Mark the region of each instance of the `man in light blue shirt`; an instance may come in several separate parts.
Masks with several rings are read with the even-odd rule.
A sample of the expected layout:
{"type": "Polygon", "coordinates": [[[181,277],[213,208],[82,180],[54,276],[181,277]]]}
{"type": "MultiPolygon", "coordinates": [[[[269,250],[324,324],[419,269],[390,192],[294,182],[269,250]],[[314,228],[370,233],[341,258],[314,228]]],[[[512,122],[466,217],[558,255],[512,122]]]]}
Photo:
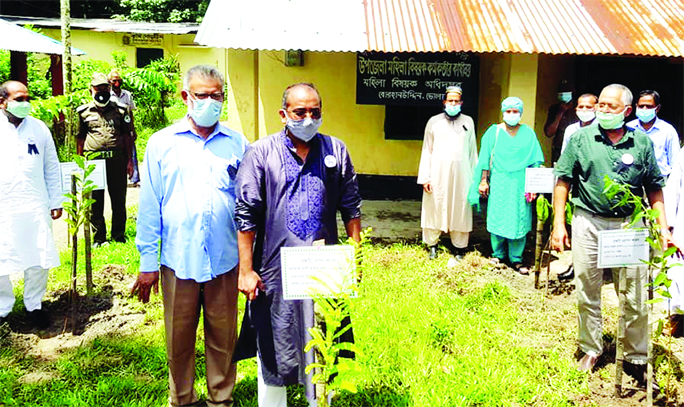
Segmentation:
{"type": "Polygon", "coordinates": [[[679,137],[674,127],[667,122],[657,117],[657,113],[660,108],[660,96],[658,92],[653,90],[645,90],[640,92],[636,107],[636,113],[637,119],[630,121],[626,126],[640,130],[646,133],[652,141],[658,165],[662,174],[667,178],[670,174],[676,162],[680,149],[680,144],[679,137]]]}
{"type": "Polygon", "coordinates": [[[235,175],[249,143],[244,136],[221,125],[218,121],[222,110],[224,81],[223,75],[214,67],[199,64],[186,73],[182,95],[189,114],[179,122],[154,134],[149,140],[141,172],[141,184],[136,242],[140,255],[140,274],[133,288],[143,302],[148,302],[151,288],[158,292],[159,275],[161,270],[167,354],[169,369],[169,401],[172,406],[194,405],[199,399],[193,387],[195,369],[195,341],[200,312],[203,307],[208,397],[207,406],[231,406],[236,374],[232,356],[236,341],[238,278],[237,232],[234,218],[235,206],[235,175]]]}

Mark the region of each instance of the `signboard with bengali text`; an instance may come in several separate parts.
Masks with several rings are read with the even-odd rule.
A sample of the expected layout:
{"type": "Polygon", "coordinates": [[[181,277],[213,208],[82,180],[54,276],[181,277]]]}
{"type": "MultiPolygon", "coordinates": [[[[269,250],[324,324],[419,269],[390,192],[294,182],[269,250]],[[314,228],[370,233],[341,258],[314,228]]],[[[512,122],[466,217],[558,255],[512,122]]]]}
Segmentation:
{"type": "Polygon", "coordinates": [[[392,105],[415,105],[434,106],[440,103],[448,86],[461,86],[464,92],[464,98],[476,100],[478,93],[479,71],[479,58],[475,55],[463,52],[439,53],[393,53],[366,52],[357,54],[357,85],[356,100],[357,104],[392,105]]]}

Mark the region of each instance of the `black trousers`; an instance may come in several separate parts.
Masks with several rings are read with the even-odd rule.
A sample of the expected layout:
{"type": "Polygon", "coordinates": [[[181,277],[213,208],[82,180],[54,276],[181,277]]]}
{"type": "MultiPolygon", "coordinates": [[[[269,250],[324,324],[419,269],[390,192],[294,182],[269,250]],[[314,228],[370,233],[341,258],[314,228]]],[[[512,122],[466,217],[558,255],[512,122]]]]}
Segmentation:
{"type": "MultiPolygon", "coordinates": [[[[106,159],[106,168],[107,188],[111,202],[112,215],[111,234],[111,239],[118,242],[125,242],[126,204],[127,180],[127,158],[125,154],[120,156],[106,159]]],[[[95,201],[91,207],[91,223],[93,231],[93,240],[96,244],[105,242],[107,233],[104,215],[104,203],[105,201],[104,190],[96,190],[92,192],[92,197],[95,201]]]]}

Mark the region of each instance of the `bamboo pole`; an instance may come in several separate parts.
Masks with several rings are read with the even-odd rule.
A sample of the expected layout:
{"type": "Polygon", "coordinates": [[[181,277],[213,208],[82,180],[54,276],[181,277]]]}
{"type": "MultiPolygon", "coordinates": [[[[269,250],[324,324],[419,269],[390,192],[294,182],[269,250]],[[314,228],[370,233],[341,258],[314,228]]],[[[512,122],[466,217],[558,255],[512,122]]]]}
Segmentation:
{"type": "Polygon", "coordinates": [[[622,398],[622,382],[624,358],[624,351],[625,329],[626,324],[625,317],[625,313],[626,293],[627,289],[626,285],[626,267],[621,267],[619,273],[619,298],[618,321],[617,333],[616,354],[616,367],[615,390],[615,397],[622,398]]]}
{"type": "MultiPolygon", "coordinates": [[[[71,236],[72,242],[72,271],[71,275],[72,279],[71,290],[71,303],[72,325],[72,332],[76,327],[76,304],[78,299],[77,296],[77,277],[78,255],[78,228],[71,236]]],[[[72,196],[76,197],[77,191],[77,179],[75,174],[71,174],[71,192],[72,196]]],[[[74,207],[77,207],[78,203],[76,199],[72,200],[74,207]]],[[[78,219],[74,219],[75,223],[78,219]]]]}
{"type": "MultiPolygon", "coordinates": [[[[85,207],[84,228],[85,252],[85,267],[86,279],[87,295],[90,296],[93,294],[92,263],[91,246],[90,212],[91,212],[90,206],[85,207]]],[[[89,193],[83,197],[84,202],[85,201],[90,198],[91,194],[89,193]]]]}

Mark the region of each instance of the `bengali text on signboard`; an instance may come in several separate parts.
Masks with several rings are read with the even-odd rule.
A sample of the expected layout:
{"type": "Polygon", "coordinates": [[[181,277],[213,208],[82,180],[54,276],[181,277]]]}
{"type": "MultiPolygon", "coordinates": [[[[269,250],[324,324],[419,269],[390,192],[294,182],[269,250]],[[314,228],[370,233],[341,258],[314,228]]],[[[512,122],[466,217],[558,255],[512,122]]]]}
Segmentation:
{"type": "Polygon", "coordinates": [[[357,54],[357,103],[383,105],[391,104],[410,105],[434,105],[442,100],[446,88],[450,86],[460,86],[463,90],[465,95],[478,95],[479,61],[476,56],[464,52],[456,53],[386,53],[366,52],[357,54]]]}

